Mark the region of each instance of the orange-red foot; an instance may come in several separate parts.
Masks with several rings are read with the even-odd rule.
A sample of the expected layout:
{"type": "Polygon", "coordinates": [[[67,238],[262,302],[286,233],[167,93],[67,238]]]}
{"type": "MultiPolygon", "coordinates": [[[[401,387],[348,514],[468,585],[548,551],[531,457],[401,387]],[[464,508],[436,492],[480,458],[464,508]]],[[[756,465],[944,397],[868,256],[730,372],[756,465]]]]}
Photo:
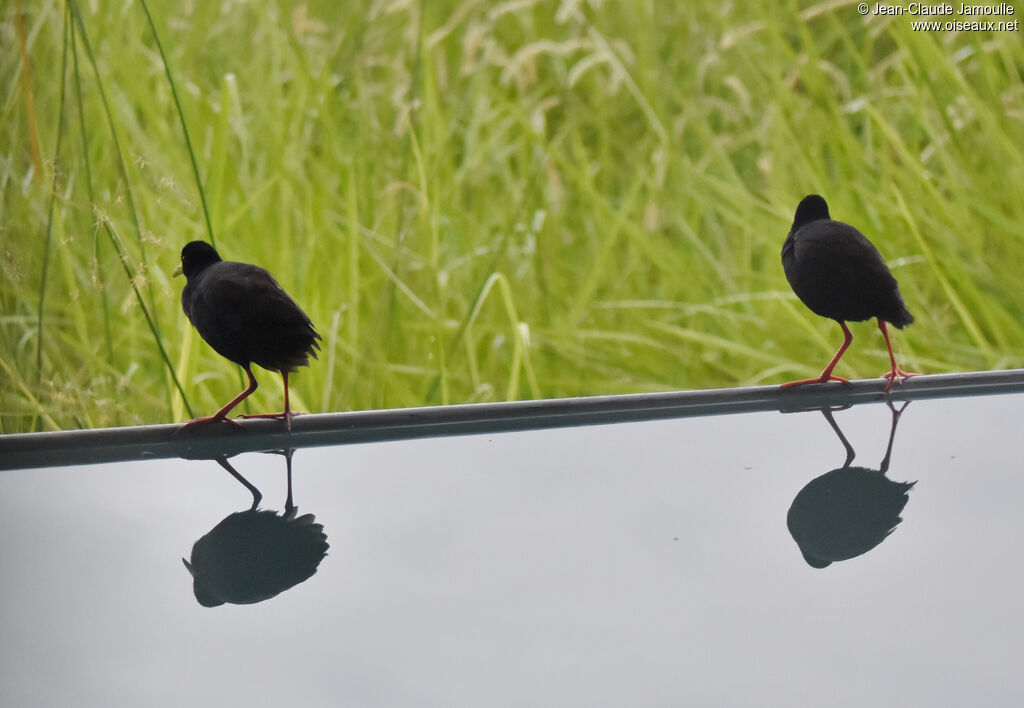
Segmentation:
{"type": "Polygon", "coordinates": [[[234,427],[241,428],[240,424],[233,420],[224,416],[211,416],[207,417],[202,417],[194,419],[182,425],[177,432],[180,433],[189,430],[222,422],[227,423],[234,427]]]}
{"type": "Polygon", "coordinates": [[[243,414],[237,417],[245,419],[256,418],[264,418],[284,420],[290,417],[294,417],[304,415],[304,412],[292,411],[289,413],[284,412],[278,413],[252,414],[243,414]]]}
{"type": "Polygon", "coordinates": [[[904,379],[921,375],[922,374],[907,372],[897,366],[893,369],[881,375],[881,378],[888,379],[887,383],[884,390],[888,392],[898,377],[901,383],[904,379]]]}
{"type": "Polygon", "coordinates": [[[820,383],[825,383],[829,381],[836,381],[842,384],[850,385],[850,381],[844,378],[835,376],[828,375],[819,377],[785,383],[780,386],[780,389],[785,389],[802,385],[820,383]]]}
{"type": "Polygon", "coordinates": [[[258,418],[284,420],[289,431],[291,430],[291,419],[304,413],[301,412],[293,411],[287,411],[279,413],[247,414],[238,416],[245,419],[258,418]]]}

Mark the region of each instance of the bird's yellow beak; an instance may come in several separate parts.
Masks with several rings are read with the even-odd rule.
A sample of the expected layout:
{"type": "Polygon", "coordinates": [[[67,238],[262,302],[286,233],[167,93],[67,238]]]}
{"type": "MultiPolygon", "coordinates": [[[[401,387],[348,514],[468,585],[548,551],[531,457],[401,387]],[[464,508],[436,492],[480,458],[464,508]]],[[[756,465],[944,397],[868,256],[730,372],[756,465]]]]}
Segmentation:
{"type": "Polygon", "coordinates": [[[182,275],[183,273],[183,266],[180,262],[172,272],[172,277],[176,277],[182,275]]]}

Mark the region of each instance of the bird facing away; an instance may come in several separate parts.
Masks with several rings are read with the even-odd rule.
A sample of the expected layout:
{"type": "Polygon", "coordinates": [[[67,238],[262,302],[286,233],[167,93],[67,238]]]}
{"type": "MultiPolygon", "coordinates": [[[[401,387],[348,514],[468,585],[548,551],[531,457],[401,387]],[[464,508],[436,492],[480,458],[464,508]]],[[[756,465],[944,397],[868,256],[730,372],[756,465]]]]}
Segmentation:
{"type": "Polygon", "coordinates": [[[280,515],[276,511],[252,509],[231,514],[195,543],[189,560],[182,560],[193,578],[194,593],[198,602],[206,608],[225,604],[251,604],[267,600],[312,577],[316,572],[329,547],[323,525],[317,522],[313,514],[297,515],[297,508],[293,507],[280,515]]]}
{"type": "Polygon", "coordinates": [[[315,574],[329,547],[323,527],[312,514],[297,516],[297,508],[293,503],[292,464],[294,448],[272,452],[285,456],[287,476],[287,495],[283,514],[257,508],[263,495],[222,456],[215,460],[254,495],[251,509],[230,515],[194,544],[190,560],[182,560],[193,578],[194,593],[198,602],[205,607],[214,607],[225,603],[250,604],[266,600],[306,580],[315,574]]]}
{"type": "Polygon", "coordinates": [[[855,466],[847,466],[830,471],[808,483],[796,496],[787,515],[787,525],[806,562],[814,568],[824,568],[833,562],[851,559],[872,550],[888,537],[902,521],[901,514],[909,499],[909,493],[917,482],[899,482],[888,479],[881,471],[855,466]]]}
{"type": "Polygon", "coordinates": [[[279,414],[262,414],[244,417],[283,418],[290,431],[292,413],[290,408],[288,375],[300,366],[308,365],[310,356],[316,358],[320,337],[310,319],[265,269],[254,265],[223,260],[212,246],[201,240],[187,243],[181,253],[181,263],[174,275],[183,273],[187,281],[181,297],[183,311],[204,340],[220,355],[242,366],[248,377],[248,387],[211,417],[192,420],[185,427],[203,423],[225,421],[229,412],[258,387],[250,366],[254,363],[266,369],[281,372],[284,384],[284,412],[279,414]]]}
{"type": "Polygon", "coordinates": [[[906,307],[895,280],[875,246],[853,226],[831,219],[826,201],[820,195],[807,195],[798,205],[792,226],[782,248],[782,263],[788,281],[799,299],[814,313],[837,321],[844,332],[844,342],[819,377],[786,383],[782,388],[811,383],[822,383],[833,380],[846,384],[848,380],[832,375],[835,366],[852,341],[852,334],[846,325],[846,321],[861,321],[875,317],[889,352],[891,369],[882,376],[888,380],[885,390],[889,390],[898,376],[904,378],[916,375],[901,370],[895,360],[886,324],[890,323],[901,330],[915,320],[906,307]]]}
{"type": "Polygon", "coordinates": [[[814,568],[823,568],[834,562],[850,559],[872,550],[888,537],[902,521],[901,514],[909,499],[908,494],[917,482],[897,482],[887,478],[898,419],[909,403],[904,403],[899,410],[887,401],[892,417],[888,446],[878,470],[852,466],[854,450],[837,425],[830,409],[823,408],[822,413],[847,450],[847,457],[842,467],[830,471],[808,483],[796,496],[787,515],[787,525],[806,562],[814,568]]]}

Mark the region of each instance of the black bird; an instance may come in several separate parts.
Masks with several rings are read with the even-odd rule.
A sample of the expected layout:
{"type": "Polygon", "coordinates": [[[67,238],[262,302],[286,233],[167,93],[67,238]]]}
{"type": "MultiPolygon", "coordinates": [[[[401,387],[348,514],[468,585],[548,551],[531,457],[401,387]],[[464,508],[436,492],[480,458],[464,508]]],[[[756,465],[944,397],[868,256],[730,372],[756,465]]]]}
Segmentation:
{"type": "Polygon", "coordinates": [[[834,562],[854,558],[870,551],[887,538],[902,521],[901,515],[916,482],[895,482],[886,476],[890,463],[897,422],[908,402],[898,410],[888,401],[892,417],[888,446],[878,470],[851,465],[856,454],[836,423],[829,408],[821,410],[847,450],[847,456],[843,466],[826,473],[808,483],[796,496],[787,515],[787,525],[806,562],[814,568],[823,568],[834,562]]]}
{"type": "Polygon", "coordinates": [[[198,602],[206,608],[225,604],[252,604],[269,599],[313,576],[329,548],[322,524],[317,523],[314,514],[297,515],[297,508],[293,507],[281,514],[271,510],[251,509],[231,514],[195,543],[189,560],[182,560],[193,578],[194,593],[198,602]]]}
{"type": "Polygon", "coordinates": [[[880,471],[854,466],[833,470],[812,481],[795,498],[787,516],[787,525],[805,560],[814,568],[825,568],[833,562],[847,560],[867,553],[887,538],[902,521],[901,514],[909,499],[908,494],[917,482],[898,482],[890,480],[880,471]]]}
{"type": "Polygon", "coordinates": [[[833,380],[849,384],[846,379],[832,375],[833,369],[852,341],[852,334],[846,325],[846,321],[860,321],[876,318],[890,356],[891,370],[882,376],[888,379],[885,390],[889,390],[898,376],[904,378],[916,375],[902,370],[897,365],[887,331],[887,322],[901,329],[915,321],[906,307],[895,280],[875,246],[853,226],[831,219],[826,201],[820,195],[807,195],[798,205],[792,226],[782,248],[782,262],[787,279],[799,299],[814,313],[837,321],[844,332],[844,342],[819,377],[786,383],[783,388],[810,383],[821,383],[833,380]]]}
{"type": "Polygon", "coordinates": [[[254,495],[251,508],[228,516],[193,545],[191,560],[182,560],[193,578],[194,593],[198,602],[207,608],[225,604],[252,604],[271,598],[308,579],[315,574],[329,547],[323,525],[317,522],[313,514],[298,516],[292,493],[292,457],[295,449],[276,451],[285,457],[287,474],[287,495],[283,514],[257,508],[263,495],[222,456],[216,460],[254,495]]]}
{"type": "Polygon", "coordinates": [[[258,387],[250,366],[254,363],[266,369],[281,372],[284,384],[284,412],[279,414],[262,414],[243,417],[262,417],[283,418],[290,431],[292,413],[290,409],[288,375],[299,367],[308,365],[310,356],[316,358],[320,337],[310,319],[265,269],[254,265],[223,260],[212,246],[201,240],[187,243],[181,253],[181,264],[174,274],[184,274],[187,280],[181,299],[184,312],[204,340],[219,354],[243,367],[250,381],[247,388],[212,416],[191,421],[186,426],[228,420],[227,414],[258,387]]]}

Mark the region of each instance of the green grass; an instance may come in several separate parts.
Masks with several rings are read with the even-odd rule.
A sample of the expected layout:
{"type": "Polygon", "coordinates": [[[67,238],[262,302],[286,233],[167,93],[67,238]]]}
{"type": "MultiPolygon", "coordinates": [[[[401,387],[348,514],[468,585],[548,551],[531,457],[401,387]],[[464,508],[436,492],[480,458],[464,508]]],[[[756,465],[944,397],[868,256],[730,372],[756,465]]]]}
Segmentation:
{"type": "MultiPolygon", "coordinates": [[[[159,47],[142,3],[24,2],[0,10],[0,194],[0,432],[153,423],[210,413],[243,387],[238,367],[222,359],[197,337],[179,309],[181,281],[169,278],[184,242],[213,235],[223,256],[267,266],[311,316],[325,338],[321,359],[293,378],[296,409],[322,411],[774,383],[818,373],[842,338],[836,325],[811,315],[791,294],[780,267],[780,249],[799,198],[812,191],[825,195],[836,218],[857,224],[885,254],[918,322],[894,337],[903,368],[928,372],[1024,366],[1024,46],[1020,32],[914,33],[907,18],[860,18],[854,4],[775,2],[720,3],[396,0],[354,3],[152,2],[159,47]]],[[[878,330],[865,322],[836,373],[875,376],[888,365],[878,330]]],[[[253,411],[281,409],[280,376],[257,371],[262,388],[250,399],[253,411]]]]}

